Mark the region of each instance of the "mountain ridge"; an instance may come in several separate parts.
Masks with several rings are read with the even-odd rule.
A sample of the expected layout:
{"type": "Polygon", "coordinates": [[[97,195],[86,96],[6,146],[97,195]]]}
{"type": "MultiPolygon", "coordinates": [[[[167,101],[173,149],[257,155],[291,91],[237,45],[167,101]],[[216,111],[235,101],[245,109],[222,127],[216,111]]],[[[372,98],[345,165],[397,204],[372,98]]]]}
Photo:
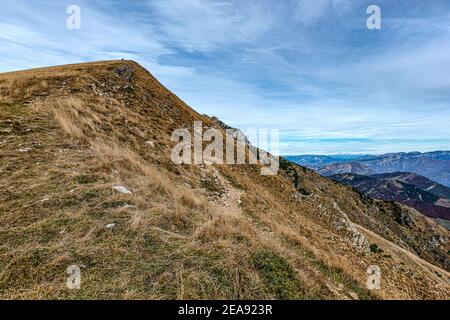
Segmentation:
{"type": "Polygon", "coordinates": [[[260,165],[175,165],[169,156],[175,144],[170,138],[173,131],[180,128],[192,128],[193,121],[202,121],[205,128],[217,127],[217,123],[193,110],[162,85],[146,70],[133,61],[108,61],[37,69],[0,75],[0,184],[5,192],[0,193],[0,294],[1,298],[138,299],[355,299],[449,299],[448,231],[413,209],[398,204],[369,199],[357,191],[327,179],[308,169],[280,159],[280,172],[274,176],[260,176],[260,165]],[[67,268],[73,264],[80,267],[82,278],[82,289],[74,291],[66,289],[67,268]],[[366,287],[368,267],[378,265],[383,274],[381,290],[370,290],[366,287]],[[384,252],[370,250],[376,243],[384,252]]]}
{"type": "Polygon", "coordinates": [[[311,158],[302,158],[301,156],[293,157],[288,157],[293,161],[299,164],[313,169],[322,175],[327,176],[343,173],[352,173],[368,175],[397,172],[411,172],[421,175],[446,186],[450,188],[450,151],[439,150],[441,151],[425,152],[426,153],[417,152],[409,152],[389,153],[377,156],[363,155],[359,159],[357,155],[353,158],[340,160],[336,158],[332,158],[330,163],[323,164],[316,161],[310,161],[311,158]]]}

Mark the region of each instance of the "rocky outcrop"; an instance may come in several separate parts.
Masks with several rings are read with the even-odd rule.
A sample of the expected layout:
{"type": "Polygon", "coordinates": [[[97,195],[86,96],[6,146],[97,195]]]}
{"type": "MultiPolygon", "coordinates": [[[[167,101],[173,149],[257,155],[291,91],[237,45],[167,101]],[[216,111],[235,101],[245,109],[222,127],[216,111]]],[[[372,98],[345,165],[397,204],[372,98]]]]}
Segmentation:
{"type": "Polygon", "coordinates": [[[114,69],[114,73],[115,73],[119,76],[126,81],[130,81],[133,75],[133,70],[131,66],[127,65],[123,65],[114,69]]]}
{"type": "Polygon", "coordinates": [[[346,213],[341,210],[337,203],[333,203],[333,208],[338,211],[341,216],[339,220],[335,225],[338,230],[345,229],[350,235],[349,239],[357,249],[366,252],[370,252],[370,245],[367,239],[359,232],[351,221],[346,213]]]}

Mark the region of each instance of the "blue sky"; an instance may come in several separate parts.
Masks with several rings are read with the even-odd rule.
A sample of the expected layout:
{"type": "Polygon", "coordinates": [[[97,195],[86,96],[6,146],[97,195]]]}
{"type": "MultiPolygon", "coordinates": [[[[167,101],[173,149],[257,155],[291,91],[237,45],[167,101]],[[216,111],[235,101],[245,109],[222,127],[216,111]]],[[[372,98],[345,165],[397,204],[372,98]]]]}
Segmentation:
{"type": "Polygon", "coordinates": [[[166,86],[199,112],[217,116],[229,124],[242,129],[255,128],[281,129],[281,154],[380,153],[402,151],[427,151],[450,148],[450,2],[446,0],[370,0],[287,0],[283,1],[261,0],[147,0],[72,0],[68,1],[16,0],[0,2],[0,72],[61,64],[122,58],[135,60],[144,66],[166,86]],[[372,4],[379,5],[382,15],[382,30],[370,30],[366,28],[367,7],[372,4]],[[68,5],[78,5],[81,9],[81,30],[66,29],[68,5]]]}

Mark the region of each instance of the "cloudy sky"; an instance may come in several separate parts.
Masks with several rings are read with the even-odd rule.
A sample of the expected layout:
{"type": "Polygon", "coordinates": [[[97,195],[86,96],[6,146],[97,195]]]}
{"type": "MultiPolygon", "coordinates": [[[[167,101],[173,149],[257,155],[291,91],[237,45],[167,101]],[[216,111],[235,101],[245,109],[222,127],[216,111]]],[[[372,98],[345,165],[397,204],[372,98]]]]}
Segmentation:
{"type": "Polygon", "coordinates": [[[380,153],[402,151],[427,151],[450,148],[450,1],[446,0],[287,0],[283,1],[263,0],[61,0],[19,0],[9,1],[1,0],[0,5],[0,72],[61,64],[122,58],[135,60],[144,66],[166,86],[199,112],[217,116],[230,125],[244,129],[251,128],[280,129],[282,154],[380,153]],[[379,5],[382,16],[382,30],[369,30],[366,25],[367,7],[372,4],[379,5]],[[81,30],[67,29],[67,8],[71,4],[81,8],[81,30]]]}

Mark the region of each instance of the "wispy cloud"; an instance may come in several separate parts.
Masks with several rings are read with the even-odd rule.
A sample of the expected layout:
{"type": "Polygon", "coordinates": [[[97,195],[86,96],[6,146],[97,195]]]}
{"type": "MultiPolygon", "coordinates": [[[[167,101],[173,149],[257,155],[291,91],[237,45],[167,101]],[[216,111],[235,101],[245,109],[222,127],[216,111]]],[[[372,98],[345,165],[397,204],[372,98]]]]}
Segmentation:
{"type": "Polygon", "coordinates": [[[296,0],[294,4],[293,17],[295,20],[305,25],[309,25],[317,23],[323,20],[329,19],[334,16],[342,16],[348,14],[352,8],[358,7],[357,2],[350,0],[296,0]]]}
{"type": "Polygon", "coordinates": [[[366,10],[371,1],[329,0],[289,0],[278,2],[267,0],[188,0],[102,1],[98,0],[54,1],[37,0],[31,1],[0,2],[0,20],[0,72],[49,65],[120,58],[133,59],[144,65],[171,90],[200,112],[216,115],[232,125],[243,128],[280,128],[283,153],[377,152],[419,150],[450,149],[450,79],[450,50],[449,3],[445,0],[435,0],[432,4],[418,0],[376,1],[382,11],[382,29],[370,31],[366,27],[366,10]],[[82,12],[82,29],[70,31],[66,27],[66,7],[71,4],[80,5],[82,12]]]}
{"type": "Polygon", "coordinates": [[[169,44],[193,52],[207,52],[244,43],[251,43],[270,29],[272,24],[272,16],[269,8],[259,2],[247,2],[243,4],[235,1],[211,0],[186,0],[182,1],[172,0],[158,0],[149,2],[149,6],[154,12],[158,28],[165,36],[169,44]]]}

